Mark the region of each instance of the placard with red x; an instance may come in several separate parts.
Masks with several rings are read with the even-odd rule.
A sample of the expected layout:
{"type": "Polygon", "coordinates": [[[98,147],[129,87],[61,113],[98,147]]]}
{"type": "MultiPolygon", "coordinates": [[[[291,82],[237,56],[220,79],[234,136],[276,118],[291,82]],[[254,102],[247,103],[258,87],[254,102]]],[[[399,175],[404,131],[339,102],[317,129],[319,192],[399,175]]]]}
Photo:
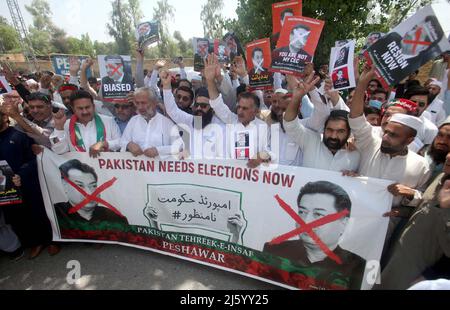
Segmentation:
{"type": "Polygon", "coordinates": [[[124,74],[120,72],[119,73],[119,69],[124,65],[122,63],[115,66],[112,64],[108,64],[108,66],[112,71],[110,75],[112,76],[117,73],[118,74],[121,76],[124,74]]]}
{"type": "Polygon", "coordinates": [[[278,244],[282,242],[290,239],[302,233],[307,233],[327,256],[341,266],[342,261],[334,252],[329,249],[317,235],[313,230],[313,229],[335,221],[348,215],[350,211],[346,210],[342,211],[335,214],[328,215],[309,223],[307,223],[285,202],[276,194],[275,198],[283,210],[284,210],[298,223],[300,227],[293,230],[287,233],[277,237],[272,240],[269,244],[278,244]]]}
{"type": "Polygon", "coordinates": [[[423,32],[423,28],[421,27],[420,27],[416,30],[415,35],[415,39],[413,40],[406,40],[408,39],[403,40],[403,43],[406,44],[411,44],[412,46],[412,53],[415,54],[416,54],[417,47],[420,45],[424,46],[428,46],[431,45],[431,42],[425,41],[423,41],[422,36],[423,32]]]}
{"type": "Polygon", "coordinates": [[[95,190],[91,195],[87,193],[81,188],[66,177],[63,179],[85,197],[82,202],[69,209],[69,214],[73,214],[75,213],[89,203],[93,201],[97,202],[103,205],[112,211],[120,217],[124,217],[116,208],[106,201],[97,196],[99,195],[108,188],[112,186],[117,180],[115,177],[102,185],[95,190]]]}

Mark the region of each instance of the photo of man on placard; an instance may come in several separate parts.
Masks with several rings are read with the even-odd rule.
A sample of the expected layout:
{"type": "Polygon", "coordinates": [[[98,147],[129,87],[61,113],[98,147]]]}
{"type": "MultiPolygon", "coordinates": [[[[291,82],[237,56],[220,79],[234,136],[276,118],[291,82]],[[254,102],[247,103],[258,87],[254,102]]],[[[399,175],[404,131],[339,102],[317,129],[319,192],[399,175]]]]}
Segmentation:
{"type": "MultiPolygon", "coordinates": [[[[348,281],[347,285],[350,288],[360,289],[366,263],[364,259],[355,254],[341,248],[339,245],[350,218],[351,207],[352,203],[350,198],[346,191],[338,185],[327,181],[320,181],[316,182],[310,182],[301,188],[297,199],[298,213],[302,220],[307,224],[315,221],[321,218],[344,211],[346,215],[336,220],[313,229],[314,234],[320,239],[322,243],[338,257],[340,263],[330,258],[324,251],[317,241],[312,238],[310,234],[306,232],[300,234],[298,240],[290,240],[275,244],[265,243],[263,251],[274,255],[288,259],[292,264],[300,266],[308,266],[321,268],[325,271],[330,270],[329,277],[340,276],[348,281]]],[[[324,273],[321,277],[328,278],[324,273]]]]}
{"type": "Polygon", "coordinates": [[[334,68],[337,68],[346,65],[348,62],[349,50],[349,46],[343,46],[339,51],[338,56],[335,63],[334,68]]]}
{"type": "Polygon", "coordinates": [[[308,42],[308,40],[311,34],[311,29],[307,25],[301,24],[297,24],[291,29],[289,37],[289,42],[288,46],[281,47],[273,51],[272,67],[283,66],[302,67],[301,64],[312,61],[312,56],[304,49],[308,42]]]}
{"type": "Polygon", "coordinates": [[[339,89],[344,88],[350,86],[350,83],[348,73],[348,67],[345,67],[338,69],[333,72],[332,77],[333,85],[334,89],[339,89]]]}
{"type": "Polygon", "coordinates": [[[120,55],[114,55],[108,56],[104,57],[105,63],[106,74],[108,75],[102,78],[102,84],[133,84],[133,79],[130,72],[126,72],[125,67],[125,63],[123,59],[120,55]]]}

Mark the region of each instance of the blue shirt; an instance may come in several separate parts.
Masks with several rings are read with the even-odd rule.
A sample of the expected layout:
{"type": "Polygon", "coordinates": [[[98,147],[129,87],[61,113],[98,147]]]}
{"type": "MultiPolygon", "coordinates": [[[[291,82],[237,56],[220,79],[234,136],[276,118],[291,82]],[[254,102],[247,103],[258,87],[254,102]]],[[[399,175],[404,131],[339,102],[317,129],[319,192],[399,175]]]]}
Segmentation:
{"type": "Polygon", "coordinates": [[[122,135],[124,131],[129,121],[130,120],[124,121],[123,121],[116,117],[115,120],[115,121],[117,124],[121,132],[122,135]]]}

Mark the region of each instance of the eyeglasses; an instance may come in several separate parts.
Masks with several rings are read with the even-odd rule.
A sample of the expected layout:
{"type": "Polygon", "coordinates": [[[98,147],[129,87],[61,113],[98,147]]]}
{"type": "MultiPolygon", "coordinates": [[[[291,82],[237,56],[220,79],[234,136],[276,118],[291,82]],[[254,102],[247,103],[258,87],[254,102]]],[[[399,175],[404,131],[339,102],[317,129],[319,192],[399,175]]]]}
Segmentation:
{"type": "Polygon", "coordinates": [[[180,100],[185,102],[189,102],[191,99],[190,97],[186,96],[177,95],[177,98],[180,102],[180,100]]]}
{"type": "Polygon", "coordinates": [[[116,104],[115,103],[114,108],[119,110],[120,109],[129,109],[133,106],[130,104],[116,104]]]}
{"type": "Polygon", "coordinates": [[[194,105],[194,107],[198,108],[199,106],[201,109],[205,109],[211,105],[207,103],[201,103],[195,102],[194,105]]]}

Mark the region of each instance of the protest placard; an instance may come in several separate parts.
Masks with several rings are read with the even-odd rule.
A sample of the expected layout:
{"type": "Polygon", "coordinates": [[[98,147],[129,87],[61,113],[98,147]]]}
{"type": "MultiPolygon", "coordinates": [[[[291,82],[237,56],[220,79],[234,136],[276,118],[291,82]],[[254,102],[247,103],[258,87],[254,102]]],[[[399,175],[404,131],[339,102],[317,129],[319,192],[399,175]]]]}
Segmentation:
{"type": "Polygon", "coordinates": [[[219,63],[225,64],[230,63],[231,57],[231,51],[226,42],[222,41],[218,39],[214,39],[214,54],[217,56],[219,63]]]}
{"type": "MultiPolygon", "coordinates": [[[[78,55],[72,55],[54,54],[50,55],[50,56],[53,67],[55,71],[55,74],[65,76],[69,76],[70,74],[70,62],[71,58],[77,58],[81,65],[83,61],[88,58],[88,56],[78,55]]],[[[92,76],[92,73],[91,68],[88,68],[86,73],[88,78],[92,76]]],[[[79,71],[77,75],[79,78],[79,71]]]]}
{"type": "Polygon", "coordinates": [[[137,27],[136,32],[136,41],[137,39],[139,49],[143,49],[154,43],[159,41],[159,22],[149,21],[147,22],[140,23],[137,27]]]}
{"type": "Polygon", "coordinates": [[[323,21],[305,17],[287,17],[287,18],[281,32],[280,38],[278,42],[277,47],[272,53],[272,60],[271,71],[297,75],[302,75],[306,63],[312,62],[314,54],[316,48],[324,25],[323,21]]]}
{"type": "Polygon", "coordinates": [[[194,61],[194,70],[198,72],[200,72],[203,68],[204,70],[204,62],[210,53],[214,52],[214,44],[215,43],[211,44],[209,39],[205,38],[193,38],[194,61]]]}
{"type": "Polygon", "coordinates": [[[298,16],[302,16],[302,0],[291,1],[279,2],[272,4],[272,14],[273,30],[273,34],[271,38],[274,46],[278,41],[280,36],[280,32],[285,22],[287,17],[298,16]]]}
{"type": "Polygon", "coordinates": [[[347,40],[349,42],[341,46],[332,48],[330,56],[330,62],[329,66],[330,70],[330,75],[332,79],[333,85],[334,90],[342,90],[356,87],[356,84],[354,72],[354,54],[355,46],[356,42],[352,40],[347,40]]]}
{"type": "Polygon", "coordinates": [[[12,90],[9,84],[4,76],[0,76],[0,94],[9,93],[12,91],[12,90]]]}
{"type": "Polygon", "coordinates": [[[379,271],[376,267],[381,255],[388,225],[388,218],[381,216],[391,208],[392,196],[386,189],[393,181],[365,178],[347,178],[336,172],[295,167],[279,166],[266,169],[251,169],[238,160],[213,160],[157,161],[142,157],[137,158],[127,153],[104,153],[101,158],[93,159],[88,154],[72,152],[59,156],[46,149],[38,158],[39,176],[47,213],[51,222],[54,241],[114,243],[152,251],[192,261],[255,278],[291,289],[370,289],[379,271]],[[78,169],[81,173],[67,173],[78,169]]]}
{"type": "Polygon", "coordinates": [[[396,84],[418,69],[429,61],[436,58],[444,52],[450,50],[450,44],[447,36],[450,31],[450,22],[448,16],[450,9],[450,4],[446,3],[427,5],[405,21],[400,24],[386,35],[371,45],[364,54],[369,64],[374,64],[376,68],[376,75],[385,88],[396,84]]]}
{"type": "Polygon", "coordinates": [[[222,40],[227,46],[230,51],[230,61],[233,62],[234,58],[237,56],[245,56],[244,53],[242,46],[239,39],[235,34],[234,32],[228,32],[223,38],[222,40]]]}
{"type": "Polygon", "coordinates": [[[247,66],[249,77],[250,87],[253,89],[268,89],[273,88],[273,74],[269,70],[271,63],[271,58],[270,39],[266,38],[252,42],[247,45],[247,66]]]}
{"type": "Polygon", "coordinates": [[[5,160],[0,160],[0,206],[4,206],[18,204],[22,203],[21,195],[18,189],[13,185],[12,179],[14,175],[13,171],[9,165],[5,160]]]}
{"type": "Polygon", "coordinates": [[[131,60],[131,56],[115,55],[99,55],[98,60],[102,84],[102,90],[103,100],[106,101],[113,102],[126,101],[126,96],[132,91],[134,91],[134,84],[132,75],[131,60]]]}

